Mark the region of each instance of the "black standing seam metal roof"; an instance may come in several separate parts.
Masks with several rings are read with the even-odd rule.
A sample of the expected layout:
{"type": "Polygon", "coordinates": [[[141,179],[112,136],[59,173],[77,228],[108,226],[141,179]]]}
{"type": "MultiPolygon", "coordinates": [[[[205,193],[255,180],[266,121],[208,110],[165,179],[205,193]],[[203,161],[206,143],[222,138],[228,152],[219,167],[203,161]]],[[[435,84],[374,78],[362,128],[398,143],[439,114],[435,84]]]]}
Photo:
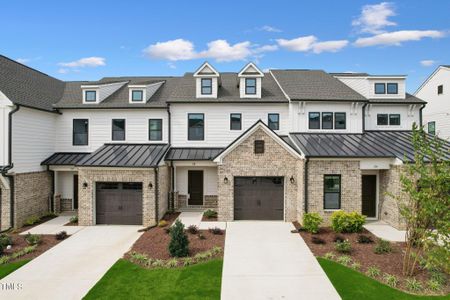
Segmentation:
{"type": "Polygon", "coordinates": [[[169,150],[164,160],[172,161],[193,160],[213,160],[224,148],[182,148],[174,147],[169,150]]]}
{"type": "Polygon", "coordinates": [[[56,152],[42,162],[41,165],[76,165],[79,161],[83,159],[91,153],[71,152],[56,152]]]}
{"type": "Polygon", "coordinates": [[[155,167],[158,165],[169,149],[169,144],[105,144],[97,150],[77,163],[77,166],[88,167],[132,167],[136,168],[155,167]]]}
{"type": "MultiPolygon", "coordinates": [[[[367,157],[388,157],[397,158],[403,161],[414,161],[414,149],[412,143],[412,131],[368,131],[361,134],[344,134],[322,133],[290,133],[291,138],[307,157],[315,158],[324,157],[367,157]]],[[[450,142],[443,141],[443,145],[445,158],[450,160],[450,142]]],[[[429,138],[434,137],[428,134],[429,138]]]]}

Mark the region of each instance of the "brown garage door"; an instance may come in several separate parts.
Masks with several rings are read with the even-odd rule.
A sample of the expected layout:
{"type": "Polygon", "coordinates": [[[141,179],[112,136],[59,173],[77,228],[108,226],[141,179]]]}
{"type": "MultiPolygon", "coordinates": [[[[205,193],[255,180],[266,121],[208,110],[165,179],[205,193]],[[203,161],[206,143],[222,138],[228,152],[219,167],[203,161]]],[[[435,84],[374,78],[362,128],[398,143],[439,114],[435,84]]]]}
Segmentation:
{"type": "Polygon", "coordinates": [[[234,177],[234,220],[283,220],[284,194],[284,182],[282,177],[234,177]]]}
{"type": "Polygon", "coordinates": [[[142,225],[143,221],[142,220],[142,183],[98,182],[96,184],[96,220],[97,224],[113,224],[136,225],[142,225]]]}

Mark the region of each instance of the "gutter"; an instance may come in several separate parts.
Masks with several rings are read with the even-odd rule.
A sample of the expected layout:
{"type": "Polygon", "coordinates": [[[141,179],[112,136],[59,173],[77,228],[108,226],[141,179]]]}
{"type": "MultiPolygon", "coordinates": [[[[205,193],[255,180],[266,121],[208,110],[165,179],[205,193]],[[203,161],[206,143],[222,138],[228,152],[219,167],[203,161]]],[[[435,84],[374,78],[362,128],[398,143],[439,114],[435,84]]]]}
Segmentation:
{"type": "MultiPolygon", "coordinates": [[[[12,159],[12,120],[13,114],[20,110],[20,105],[16,105],[16,106],[13,110],[9,112],[8,117],[8,165],[1,169],[1,174],[5,177],[9,177],[10,189],[10,226],[7,230],[11,229],[14,225],[14,203],[15,195],[14,176],[7,172],[12,169],[14,165],[13,166],[12,159]]],[[[0,211],[2,211],[1,204],[0,200],[0,211]]]]}
{"type": "Polygon", "coordinates": [[[305,204],[304,209],[305,213],[308,213],[308,165],[309,159],[305,157],[305,166],[304,183],[304,203],[305,204]]]}
{"type": "Polygon", "coordinates": [[[419,110],[420,127],[424,126],[423,125],[423,109],[424,109],[426,105],[424,103],[421,108],[419,110]]]}

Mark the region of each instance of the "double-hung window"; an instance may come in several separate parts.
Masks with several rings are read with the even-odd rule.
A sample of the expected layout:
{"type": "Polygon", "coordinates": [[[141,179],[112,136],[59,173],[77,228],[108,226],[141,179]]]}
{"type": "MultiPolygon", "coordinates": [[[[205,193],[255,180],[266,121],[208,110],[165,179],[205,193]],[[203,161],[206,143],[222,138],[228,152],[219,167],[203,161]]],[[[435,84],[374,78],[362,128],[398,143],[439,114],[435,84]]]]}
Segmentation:
{"type": "Polygon", "coordinates": [[[89,124],[89,120],[87,119],[73,119],[73,145],[76,146],[83,146],[88,145],[88,138],[89,124]]]}
{"type": "Polygon", "coordinates": [[[333,129],[333,113],[331,112],[322,112],[322,129],[333,129]]]}
{"type": "Polygon", "coordinates": [[[204,95],[212,95],[212,79],[210,78],[202,78],[201,81],[201,94],[204,95]]]}
{"type": "Polygon", "coordinates": [[[400,114],[389,114],[389,125],[400,125],[400,114]]]}
{"type": "Polygon", "coordinates": [[[112,141],[124,141],[125,139],[125,131],[126,123],[125,119],[113,119],[112,122],[112,141]]]}
{"type": "Polygon", "coordinates": [[[324,209],[340,209],[341,189],[341,175],[324,175],[324,209]]]}
{"type": "Polygon", "coordinates": [[[231,113],[230,116],[230,130],[241,130],[242,128],[242,115],[239,113],[231,113]]]}
{"type": "Polygon", "coordinates": [[[344,112],[337,112],[335,113],[334,114],[334,128],[337,129],[346,129],[346,113],[344,112]]]}
{"type": "Polygon", "coordinates": [[[162,139],[162,119],[149,119],[149,140],[152,141],[161,141],[162,139]]]}
{"type": "Polygon", "coordinates": [[[273,130],[279,130],[279,114],[273,113],[269,114],[268,115],[268,127],[273,130]]]}
{"type": "Polygon", "coordinates": [[[436,134],[436,128],[435,121],[430,121],[432,122],[428,122],[427,125],[428,133],[434,135],[436,134]]]}
{"type": "Polygon", "coordinates": [[[196,141],[203,140],[204,140],[204,114],[200,113],[189,113],[188,116],[188,140],[196,141]]]}
{"type": "Polygon", "coordinates": [[[377,125],[388,125],[388,114],[377,114],[377,125]]]}
{"type": "Polygon", "coordinates": [[[245,81],[245,93],[248,95],[255,95],[256,93],[256,78],[246,78],[245,81]]]}
{"type": "Polygon", "coordinates": [[[320,129],[320,112],[309,112],[309,129],[320,129]]]}

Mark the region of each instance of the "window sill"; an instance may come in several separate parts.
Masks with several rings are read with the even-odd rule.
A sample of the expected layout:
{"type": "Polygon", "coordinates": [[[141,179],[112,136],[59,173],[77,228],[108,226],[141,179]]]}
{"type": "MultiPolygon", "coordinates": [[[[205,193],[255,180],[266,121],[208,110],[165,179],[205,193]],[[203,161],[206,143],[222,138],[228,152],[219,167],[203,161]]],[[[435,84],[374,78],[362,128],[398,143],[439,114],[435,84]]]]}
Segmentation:
{"type": "Polygon", "coordinates": [[[323,209],[324,212],[333,212],[343,210],[339,208],[340,209],[323,209]]]}

